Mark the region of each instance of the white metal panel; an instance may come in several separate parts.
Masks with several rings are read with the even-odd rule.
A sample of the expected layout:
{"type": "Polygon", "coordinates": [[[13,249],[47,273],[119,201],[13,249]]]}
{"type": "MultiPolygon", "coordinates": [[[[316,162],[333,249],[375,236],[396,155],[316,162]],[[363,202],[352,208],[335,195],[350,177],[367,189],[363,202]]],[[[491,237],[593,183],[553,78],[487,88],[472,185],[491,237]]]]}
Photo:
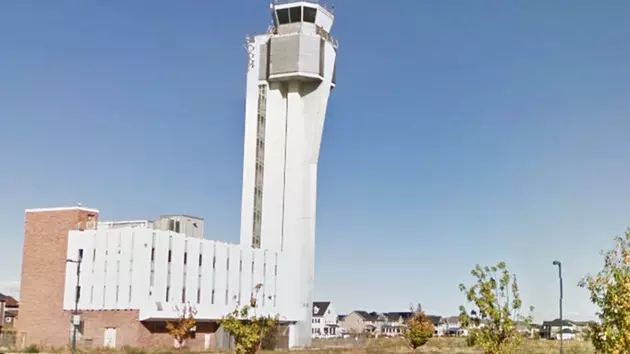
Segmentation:
{"type": "Polygon", "coordinates": [[[155,302],[156,301],[164,303],[166,302],[167,275],[169,248],[169,240],[170,236],[168,232],[162,231],[155,231],[155,240],[154,273],[154,285],[152,291],[152,296],[155,302]]]}
{"type": "Polygon", "coordinates": [[[254,281],[257,283],[262,283],[263,287],[261,290],[261,297],[265,296],[264,297],[261,302],[262,307],[266,310],[273,308],[274,275],[275,252],[267,250],[263,252],[257,252],[256,257],[262,257],[262,263],[263,265],[261,273],[256,274],[256,276],[260,277],[258,281],[254,281]]]}
{"type": "Polygon", "coordinates": [[[184,259],[184,255],[185,237],[179,233],[169,232],[172,238],[172,242],[171,251],[172,249],[171,268],[170,293],[170,302],[177,304],[182,302],[184,259]]]}
{"type": "Polygon", "coordinates": [[[96,250],[95,255],[93,252],[94,265],[92,274],[94,278],[93,281],[92,301],[90,308],[94,310],[102,310],[104,302],[105,276],[106,270],[105,271],[107,244],[107,232],[99,231],[95,238],[96,250]]]}
{"type": "Polygon", "coordinates": [[[105,287],[105,294],[104,309],[116,309],[117,280],[118,276],[117,271],[117,264],[118,238],[120,233],[117,229],[107,230],[107,246],[106,251],[107,253],[105,257],[107,262],[106,266],[105,287]]]}
{"type": "Polygon", "coordinates": [[[146,304],[149,300],[150,278],[151,254],[152,232],[151,230],[144,228],[136,228],[135,233],[134,246],[132,255],[133,259],[133,270],[131,276],[132,297],[130,304],[130,309],[138,309],[142,305],[146,304]]]}
{"type": "Polygon", "coordinates": [[[241,248],[237,246],[232,245],[228,245],[229,259],[230,266],[228,272],[228,301],[227,306],[230,308],[234,308],[236,305],[240,295],[240,278],[242,265],[241,264],[241,248]]]}
{"type": "Polygon", "coordinates": [[[187,276],[185,285],[186,289],[186,301],[194,305],[198,304],[197,291],[199,288],[199,259],[200,239],[187,238],[187,257],[186,272],[187,276]]]}
{"type": "Polygon", "coordinates": [[[223,243],[216,243],[215,274],[215,282],[214,303],[218,308],[227,309],[226,298],[228,277],[227,276],[228,272],[227,271],[228,249],[227,245],[223,243]]]}
{"type": "Polygon", "coordinates": [[[205,305],[210,306],[212,301],[212,294],[214,281],[213,278],[214,271],[213,266],[213,261],[215,249],[215,242],[211,241],[203,241],[203,249],[202,270],[201,299],[201,303],[205,305]]]}
{"type": "MultiPolygon", "coordinates": [[[[89,230],[82,233],[78,232],[76,233],[73,232],[71,237],[77,240],[78,249],[83,250],[83,255],[81,261],[81,270],[79,284],[81,288],[80,293],[79,308],[87,308],[90,304],[90,293],[92,285],[92,279],[90,271],[93,263],[92,258],[94,237],[95,231],[89,230]]],[[[74,253],[77,254],[73,259],[78,260],[78,250],[74,253]]]]}
{"type": "Polygon", "coordinates": [[[120,248],[118,257],[120,266],[118,277],[118,286],[117,309],[129,309],[129,288],[131,284],[131,272],[130,272],[132,265],[133,248],[136,241],[135,231],[127,232],[121,232],[120,237],[120,248]]]}
{"type": "MultiPolygon", "coordinates": [[[[63,303],[64,309],[72,309],[74,306],[74,289],[76,285],[76,280],[75,276],[76,272],[76,265],[66,262],[65,283],[64,299],[63,303]]],[[[74,255],[76,254],[77,244],[78,237],[73,237],[72,231],[69,235],[68,240],[66,259],[70,259],[74,255]]]]}
{"type": "MultiPolygon", "coordinates": [[[[253,269],[252,265],[256,266],[253,255],[254,249],[241,248],[241,258],[243,266],[241,274],[240,288],[241,300],[241,304],[245,304],[249,302],[250,299],[253,294],[253,269]]],[[[259,265],[262,267],[262,264],[259,265]]]]}

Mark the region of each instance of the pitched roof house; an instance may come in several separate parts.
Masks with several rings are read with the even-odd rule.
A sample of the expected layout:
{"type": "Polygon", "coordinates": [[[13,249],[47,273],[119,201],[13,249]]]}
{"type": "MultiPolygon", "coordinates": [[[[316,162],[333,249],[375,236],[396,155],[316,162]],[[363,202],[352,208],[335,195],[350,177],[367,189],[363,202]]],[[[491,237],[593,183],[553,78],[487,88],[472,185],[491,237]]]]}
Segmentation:
{"type": "Polygon", "coordinates": [[[16,318],[18,313],[19,304],[17,300],[10,296],[0,293],[0,329],[13,327],[16,318]]]}
{"type": "Polygon", "coordinates": [[[337,314],[330,302],[314,302],[312,309],[312,337],[334,337],[342,334],[338,331],[339,323],[337,314]]]}

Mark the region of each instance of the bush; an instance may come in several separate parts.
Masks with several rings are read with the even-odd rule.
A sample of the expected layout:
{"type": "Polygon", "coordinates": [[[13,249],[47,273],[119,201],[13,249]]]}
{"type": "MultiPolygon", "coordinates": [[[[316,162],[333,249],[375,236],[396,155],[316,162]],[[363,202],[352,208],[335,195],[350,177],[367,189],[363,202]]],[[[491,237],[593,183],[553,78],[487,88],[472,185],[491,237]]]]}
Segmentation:
{"type": "Polygon", "coordinates": [[[39,353],[40,351],[38,347],[35,345],[33,344],[28,346],[22,351],[25,353],[39,353]]]}

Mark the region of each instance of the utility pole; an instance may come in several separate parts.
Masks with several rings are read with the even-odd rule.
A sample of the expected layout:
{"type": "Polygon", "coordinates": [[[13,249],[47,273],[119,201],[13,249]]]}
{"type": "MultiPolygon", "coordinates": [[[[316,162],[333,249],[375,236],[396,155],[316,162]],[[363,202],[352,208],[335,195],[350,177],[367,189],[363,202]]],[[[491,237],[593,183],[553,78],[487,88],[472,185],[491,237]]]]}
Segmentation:
{"type": "Polygon", "coordinates": [[[560,354],[563,354],[563,323],[564,325],[563,316],[563,289],[562,270],[562,266],[561,262],[557,260],[553,262],[553,265],[558,266],[558,271],[560,291],[559,302],[560,325],[560,354]]]}
{"type": "Polygon", "coordinates": [[[76,321],[79,315],[78,307],[80,296],[80,286],[79,284],[80,280],[80,276],[82,257],[82,253],[80,250],[78,260],[67,259],[66,262],[69,263],[76,263],[76,276],[75,299],[75,305],[73,314],[72,319],[73,330],[72,339],[72,354],[76,354],[76,344],[77,328],[80,324],[80,320],[76,321]]]}

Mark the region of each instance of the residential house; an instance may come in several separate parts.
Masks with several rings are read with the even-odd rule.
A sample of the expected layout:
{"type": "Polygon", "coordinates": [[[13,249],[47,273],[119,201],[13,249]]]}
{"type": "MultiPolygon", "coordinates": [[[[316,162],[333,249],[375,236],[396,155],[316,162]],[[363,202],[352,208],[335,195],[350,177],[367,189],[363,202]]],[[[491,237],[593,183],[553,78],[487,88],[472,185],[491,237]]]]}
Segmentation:
{"type": "Polygon", "coordinates": [[[466,336],[468,333],[467,329],[462,329],[460,320],[458,316],[451,316],[447,317],[443,317],[441,320],[443,323],[441,327],[443,331],[443,335],[448,336],[466,336]]]}
{"type": "Polygon", "coordinates": [[[342,322],[340,323],[342,328],[345,333],[357,334],[364,333],[370,333],[374,334],[378,333],[383,322],[379,321],[379,315],[375,312],[369,313],[365,311],[354,311],[347,315],[346,315],[342,322]]]}
{"type": "Polygon", "coordinates": [[[8,328],[13,328],[15,320],[17,317],[19,305],[18,301],[12,297],[0,293],[0,330],[5,330],[8,328]]]}
{"type": "Polygon", "coordinates": [[[540,330],[540,337],[547,339],[555,339],[558,334],[567,330],[571,331],[571,333],[575,332],[577,329],[575,322],[568,320],[563,320],[561,323],[560,319],[555,319],[551,321],[544,321],[540,330]]]}
{"type": "Polygon", "coordinates": [[[380,333],[386,336],[397,336],[402,334],[403,329],[407,326],[407,322],[413,317],[414,313],[412,312],[388,312],[390,313],[385,313],[378,319],[383,319],[384,323],[380,327],[380,333]]]}
{"type": "Polygon", "coordinates": [[[312,337],[325,338],[336,337],[341,335],[341,331],[339,329],[338,317],[336,312],[330,302],[314,302],[312,309],[312,337]]]}
{"type": "Polygon", "coordinates": [[[444,318],[440,316],[432,315],[428,315],[428,316],[432,323],[434,327],[434,335],[438,337],[444,336],[446,334],[448,327],[444,318]]]}

